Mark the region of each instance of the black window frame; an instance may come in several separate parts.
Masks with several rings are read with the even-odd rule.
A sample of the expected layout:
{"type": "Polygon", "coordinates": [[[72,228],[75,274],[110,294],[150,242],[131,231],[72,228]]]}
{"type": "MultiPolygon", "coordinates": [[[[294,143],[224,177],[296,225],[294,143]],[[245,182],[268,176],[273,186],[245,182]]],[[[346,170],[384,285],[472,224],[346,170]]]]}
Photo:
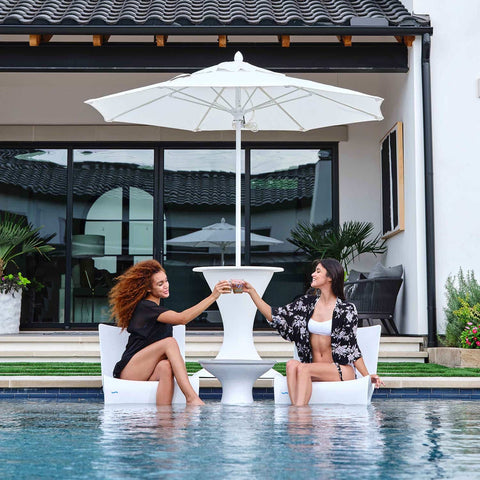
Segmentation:
{"type": "MultiPolygon", "coordinates": [[[[73,186],[74,150],[121,150],[125,149],[144,150],[152,150],[154,159],[154,196],[153,219],[153,258],[161,261],[165,254],[163,250],[164,240],[164,200],[163,196],[164,172],[164,160],[165,150],[182,149],[202,150],[221,149],[235,149],[234,142],[105,142],[57,142],[40,141],[36,142],[0,142],[0,149],[30,149],[34,150],[55,149],[67,150],[67,188],[66,207],[65,280],[65,302],[64,307],[65,317],[63,323],[57,322],[28,323],[20,325],[22,330],[59,329],[70,330],[92,330],[97,328],[97,324],[87,323],[73,323],[71,310],[72,302],[71,288],[72,262],[73,204],[73,186]]],[[[245,165],[244,184],[250,187],[251,171],[250,150],[294,150],[331,149],[332,155],[331,183],[332,187],[332,220],[335,226],[339,224],[339,181],[338,142],[333,141],[303,142],[242,142],[242,148],[245,152],[245,165]]],[[[250,218],[251,213],[250,204],[251,193],[249,188],[245,188],[244,222],[246,243],[242,260],[244,265],[249,265],[251,248],[249,241],[251,229],[250,218]]]]}

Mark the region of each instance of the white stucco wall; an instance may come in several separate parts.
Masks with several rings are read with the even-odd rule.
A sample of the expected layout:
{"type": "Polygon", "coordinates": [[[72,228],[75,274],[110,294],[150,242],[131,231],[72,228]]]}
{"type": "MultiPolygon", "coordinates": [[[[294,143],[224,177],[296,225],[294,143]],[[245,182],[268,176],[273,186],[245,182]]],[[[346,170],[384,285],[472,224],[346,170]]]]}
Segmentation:
{"type": "Polygon", "coordinates": [[[480,103],[478,82],[480,78],[480,31],[478,24],[480,17],[480,2],[476,0],[463,0],[457,3],[446,0],[411,0],[414,12],[430,14],[433,30],[431,60],[435,207],[437,315],[440,332],[444,327],[444,317],[443,308],[445,303],[444,286],[448,275],[457,273],[459,268],[473,270],[480,277],[480,255],[478,247],[480,238],[480,198],[479,191],[480,163],[478,153],[480,149],[480,103]]]}
{"type": "Polygon", "coordinates": [[[384,118],[382,122],[350,125],[348,142],[340,142],[340,221],[355,220],[370,221],[374,223],[376,232],[382,232],[380,140],[398,122],[402,122],[404,129],[404,180],[405,202],[405,230],[387,240],[387,251],[381,260],[370,255],[359,259],[354,266],[360,270],[370,270],[378,260],[388,266],[402,264],[404,268],[404,283],[397,301],[396,323],[402,333],[413,334],[427,334],[427,324],[425,249],[425,226],[423,159],[423,127],[421,93],[421,69],[420,60],[421,43],[419,38],[409,50],[409,72],[405,74],[379,74],[368,77],[368,83],[362,82],[362,74],[342,76],[341,86],[353,89],[363,87],[362,91],[383,97],[384,101],[382,108],[384,118]]]}

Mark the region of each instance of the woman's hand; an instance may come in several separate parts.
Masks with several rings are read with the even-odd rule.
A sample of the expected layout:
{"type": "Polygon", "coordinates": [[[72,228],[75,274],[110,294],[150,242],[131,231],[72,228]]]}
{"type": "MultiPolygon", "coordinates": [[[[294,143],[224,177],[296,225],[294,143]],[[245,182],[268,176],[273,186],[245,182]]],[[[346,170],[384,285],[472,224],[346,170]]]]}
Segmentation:
{"type": "Polygon", "coordinates": [[[255,291],[254,287],[249,283],[245,281],[244,280],[243,287],[243,292],[246,293],[250,294],[255,291]]]}
{"type": "Polygon", "coordinates": [[[212,291],[212,295],[213,295],[215,299],[217,299],[223,294],[227,293],[231,293],[231,287],[230,282],[226,280],[222,280],[217,283],[212,291]]]}
{"type": "Polygon", "coordinates": [[[379,388],[381,386],[385,386],[384,382],[380,379],[379,375],[375,374],[372,374],[370,375],[371,381],[374,385],[375,388],[379,388]]]}

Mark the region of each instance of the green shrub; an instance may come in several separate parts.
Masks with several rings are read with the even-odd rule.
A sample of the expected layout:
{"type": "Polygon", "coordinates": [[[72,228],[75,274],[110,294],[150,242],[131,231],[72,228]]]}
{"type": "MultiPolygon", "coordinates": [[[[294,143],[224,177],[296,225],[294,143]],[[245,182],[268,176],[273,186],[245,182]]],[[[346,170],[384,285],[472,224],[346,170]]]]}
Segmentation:
{"type": "Polygon", "coordinates": [[[474,317],[471,309],[480,303],[480,286],[476,279],[473,271],[467,271],[465,275],[460,267],[458,276],[449,276],[445,284],[447,304],[444,310],[446,317],[445,346],[461,347],[461,336],[468,321],[476,322],[476,318],[474,317]]]}

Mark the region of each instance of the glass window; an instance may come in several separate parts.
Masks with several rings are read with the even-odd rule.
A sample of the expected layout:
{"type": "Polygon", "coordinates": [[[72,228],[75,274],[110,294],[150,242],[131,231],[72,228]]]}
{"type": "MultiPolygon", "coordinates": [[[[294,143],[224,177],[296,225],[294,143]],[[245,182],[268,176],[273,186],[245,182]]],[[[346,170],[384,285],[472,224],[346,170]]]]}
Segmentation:
{"type": "Polygon", "coordinates": [[[105,322],[110,322],[108,300],[108,293],[113,284],[114,278],[138,261],[151,258],[153,254],[153,211],[154,159],[153,150],[74,150],[72,264],[72,323],[79,324],[105,322]]]}
{"type": "MultiPolygon", "coordinates": [[[[213,265],[235,265],[235,149],[194,148],[170,148],[163,151],[163,178],[163,185],[155,185],[154,147],[142,149],[73,149],[73,174],[67,177],[67,149],[0,149],[0,209],[22,215],[36,227],[42,226],[42,235],[54,235],[50,243],[56,248],[49,261],[36,255],[20,260],[21,271],[35,282],[24,296],[22,307],[22,327],[54,326],[68,322],[73,326],[94,326],[100,322],[109,322],[108,293],[116,277],[136,262],[153,257],[154,252],[163,251],[162,261],[167,271],[171,285],[171,296],[164,304],[178,311],[185,309],[208,295],[209,289],[202,275],[191,270],[196,266],[213,265]],[[66,233],[71,224],[72,230],[70,283],[66,280],[66,233]],[[219,235],[208,236],[205,229],[215,225],[230,229],[221,240],[219,235]],[[72,218],[67,218],[67,197],[72,194],[72,218]],[[69,315],[64,314],[65,299],[71,304],[69,315]],[[67,185],[67,178],[72,178],[72,185],[67,185]],[[154,239],[154,225],[159,233],[154,239]],[[154,219],[154,209],[159,218],[154,219]]],[[[250,205],[242,207],[242,227],[246,214],[250,213],[251,236],[250,265],[282,265],[286,272],[274,276],[265,294],[266,301],[273,305],[285,304],[307,289],[312,267],[288,240],[291,230],[300,222],[322,223],[337,218],[334,199],[337,194],[332,179],[336,174],[335,145],[321,148],[295,149],[254,148],[249,150],[250,205]]],[[[221,321],[215,304],[190,324],[189,328],[221,328],[221,321]]],[[[262,316],[257,314],[255,328],[267,327],[262,316]]],[[[242,203],[246,199],[242,187],[242,203]]],[[[242,183],[245,176],[243,160],[242,183]]]]}
{"type": "MultiPolygon", "coordinates": [[[[193,267],[208,265],[234,265],[235,211],[235,150],[196,149],[194,150],[166,150],[164,162],[164,192],[166,231],[166,255],[164,262],[171,286],[171,296],[164,304],[176,310],[186,309],[206,296],[210,291],[202,275],[191,271],[193,267]],[[227,229],[226,236],[218,237],[214,230],[218,224],[227,229]]],[[[211,309],[189,324],[190,328],[201,327],[221,327],[221,321],[215,303],[211,309]]]]}
{"type": "MultiPolygon", "coordinates": [[[[251,265],[263,265],[282,266],[285,272],[274,275],[264,295],[265,300],[273,306],[279,306],[290,302],[297,296],[305,292],[309,285],[311,266],[306,257],[296,251],[296,247],[288,241],[292,229],[300,222],[306,222],[318,224],[333,219],[332,189],[332,168],[333,152],[331,148],[294,150],[288,149],[251,149],[251,231],[270,238],[271,243],[266,239],[256,245],[252,240],[251,257],[251,265]]],[[[255,327],[268,327],[262,316],[257,312],[255,327]]]]}
{"type": "MultiPolygon", "coordinates": [[[[54,235],[50,243],[55,249],[48,260],[41,256],[35,255],[20,258],[17,262],[19,270],[32,281],[31,287],[22,295],[21,327],[31,327],[38,323],[53,324],[64,322],[64,286],[65,262],[66,199],[67,185],[67,150],[11,149],[0,149],[0,205],[2,210],[23,216],[35,227],[42,227],[39,233],[45,237],[54,235]]],[[[11,263],[8,268],[18,269],[11,263]]]]}

